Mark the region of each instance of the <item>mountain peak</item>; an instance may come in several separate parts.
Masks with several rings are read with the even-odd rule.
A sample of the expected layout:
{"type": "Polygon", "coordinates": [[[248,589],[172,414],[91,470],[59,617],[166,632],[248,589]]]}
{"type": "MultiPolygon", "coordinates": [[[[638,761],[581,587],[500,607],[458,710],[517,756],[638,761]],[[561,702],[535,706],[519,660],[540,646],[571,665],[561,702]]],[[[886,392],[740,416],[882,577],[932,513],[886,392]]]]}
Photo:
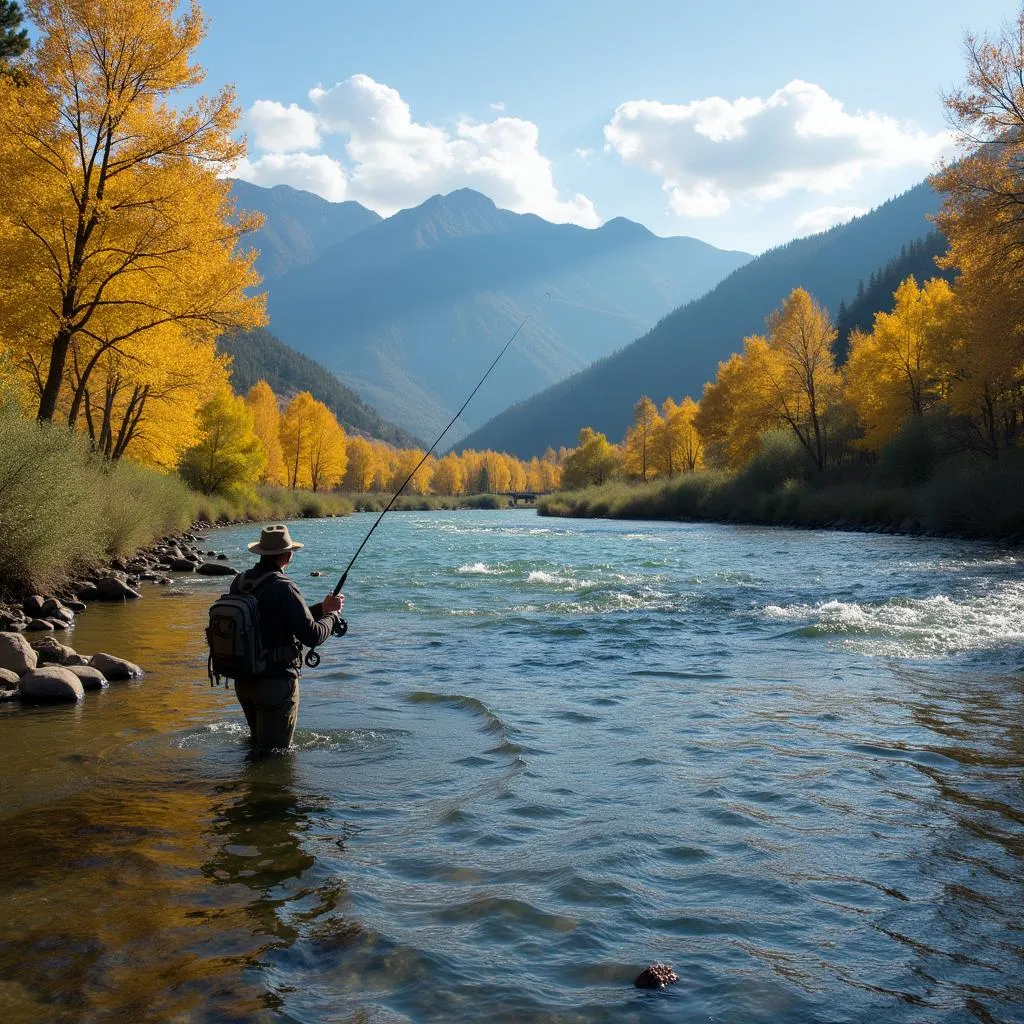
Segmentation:
{"type": "Polygon", "coordinates": [[[611,219],[602,225],[598,230],[608,236],[628,240],[645,240],[655,236],[643,225],[620,216],[611,219]]]}
{"type": "Polygon", "coordinates": [[[470,188],[461,188],[445,195],[438,194],[431,197],[417,207],[399,212],[390,219],[396,223],[404,222],[414,225],[417,247],[428,247],[448,239],[501,232],[509,230],[509,218],[515,216],[499,209],[490,198],[470,188]]]}

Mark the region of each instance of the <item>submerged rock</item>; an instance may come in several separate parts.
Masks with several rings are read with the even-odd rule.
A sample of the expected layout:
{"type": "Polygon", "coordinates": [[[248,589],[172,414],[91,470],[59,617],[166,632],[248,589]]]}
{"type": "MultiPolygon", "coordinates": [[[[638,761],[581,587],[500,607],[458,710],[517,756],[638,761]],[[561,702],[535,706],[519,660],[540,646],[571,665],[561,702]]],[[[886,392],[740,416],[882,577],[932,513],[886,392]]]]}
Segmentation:
{"type": "Polygon", "coordinates": [[[56,666],[47,666],[32,670],[21,677],[19,684],[19,691],[23,700],[36,703],[65,703],[76,702],[84,697],[84,688],[81,680],[71,670],[56,666]]]}
{"type": "Polygon", "coordinates": [[[197,572],[203,575],[214,576],[233,576],[238,574],[238,571],[229,565],[217,562],[204,562],[197,567],[197,572]]]}
{"type": "Polygon", "coordinates": [[[98,669],[108,680],[119,681],[143,678],[144,674],[139,666],[129,661],[101,652],[90,657],[89,663],[92,667],[98,669]]]}
{"type": "Polygon", "coordinates": [[[38,654],[19,633],[3,632],[0,635],[0,667],[9,670],[19,677],[36,668],[38,663],[38,654]]]}
{"type": "Polygon", "coordinates": [[[639,988],[660,989],[679,982],[679,977],[670,965],[662,963],[653,963],[640,974],[633,983],[639,988]]]}
{"type": "Polygon", "coordinates": [[[62,666],[73,674],[80,680],[85,691],[93,691],[100,690],[108,686],[108,681],[102,672],[98,669],[89,665],[66,665],[62,666]]]}

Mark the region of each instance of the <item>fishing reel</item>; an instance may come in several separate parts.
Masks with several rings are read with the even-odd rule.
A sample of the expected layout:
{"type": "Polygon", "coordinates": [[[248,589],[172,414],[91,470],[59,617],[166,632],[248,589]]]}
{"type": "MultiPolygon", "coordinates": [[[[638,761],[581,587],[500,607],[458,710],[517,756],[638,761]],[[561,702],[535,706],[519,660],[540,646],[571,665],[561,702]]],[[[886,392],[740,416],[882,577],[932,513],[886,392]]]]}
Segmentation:
{"type": "MultiPolygon", "coordinates": [[[[342,638],[347,634],[348,628],[348,622],[343,618],[337,617],[333,627],[331,635],[338,638],[342,638]]],[[[314,648],[310,648],[307,652],[304,658],[304,662],[307,667],[312,668],[318,667],[321,661],[321,657],[318,651],[314,648]]]]}

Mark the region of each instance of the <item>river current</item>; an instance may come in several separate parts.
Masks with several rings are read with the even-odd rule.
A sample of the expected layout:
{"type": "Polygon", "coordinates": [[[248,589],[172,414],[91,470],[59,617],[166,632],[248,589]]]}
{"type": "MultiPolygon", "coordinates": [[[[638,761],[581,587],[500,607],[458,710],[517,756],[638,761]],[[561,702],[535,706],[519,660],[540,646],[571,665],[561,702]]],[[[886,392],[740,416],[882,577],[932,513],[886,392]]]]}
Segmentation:
{"type": "MultiPolygon", "coordinates": [[[[127,606],[90,606],[68,639],[83,654],[105,649],[143,664],[147,679],[89,695],[76,708],[0,709],[0,1021],[275,1021],[1024,1022],[1024,556],[991,546],[946,540],[685,524],[552,520],[515,510],[391,514],[372,538],[346,586],[349,635],[324,647],[321,667],[304,673],[297,745],[288,755],[252,761],[234,694],[207,684],[202,625],[222,581],[185,577],[127,606]],[[635,990],[632,979],[653,960],[672,964],[681,981],[661,992],[635,990]]],[[[360,516],[291,524],[305,546],[290,570],[312,601],[324,595],[373,520],[360,516]]],[[[244,567],[251,527],[213,531],[207,543],[244,567]]]]}

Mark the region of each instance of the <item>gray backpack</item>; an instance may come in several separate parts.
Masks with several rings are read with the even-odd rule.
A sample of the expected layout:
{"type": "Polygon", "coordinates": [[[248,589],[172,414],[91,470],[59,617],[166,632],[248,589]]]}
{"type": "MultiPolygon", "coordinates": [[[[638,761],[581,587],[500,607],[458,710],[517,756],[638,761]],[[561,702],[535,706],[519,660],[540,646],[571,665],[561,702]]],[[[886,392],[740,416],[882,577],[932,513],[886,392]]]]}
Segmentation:
{"type": "Polygon", "coordinates": [[[209,648],[208,673],[211,685],[219,685],[221,681],[262,675],[268,669],[269,655],[262,635],[259,606],[256,594],[269,581],[284,578],[280,572],[267,573],[253,583],[243,578],[232,584],[232,590],[222,595],[211,605],[206,633],[209,648]]]}

